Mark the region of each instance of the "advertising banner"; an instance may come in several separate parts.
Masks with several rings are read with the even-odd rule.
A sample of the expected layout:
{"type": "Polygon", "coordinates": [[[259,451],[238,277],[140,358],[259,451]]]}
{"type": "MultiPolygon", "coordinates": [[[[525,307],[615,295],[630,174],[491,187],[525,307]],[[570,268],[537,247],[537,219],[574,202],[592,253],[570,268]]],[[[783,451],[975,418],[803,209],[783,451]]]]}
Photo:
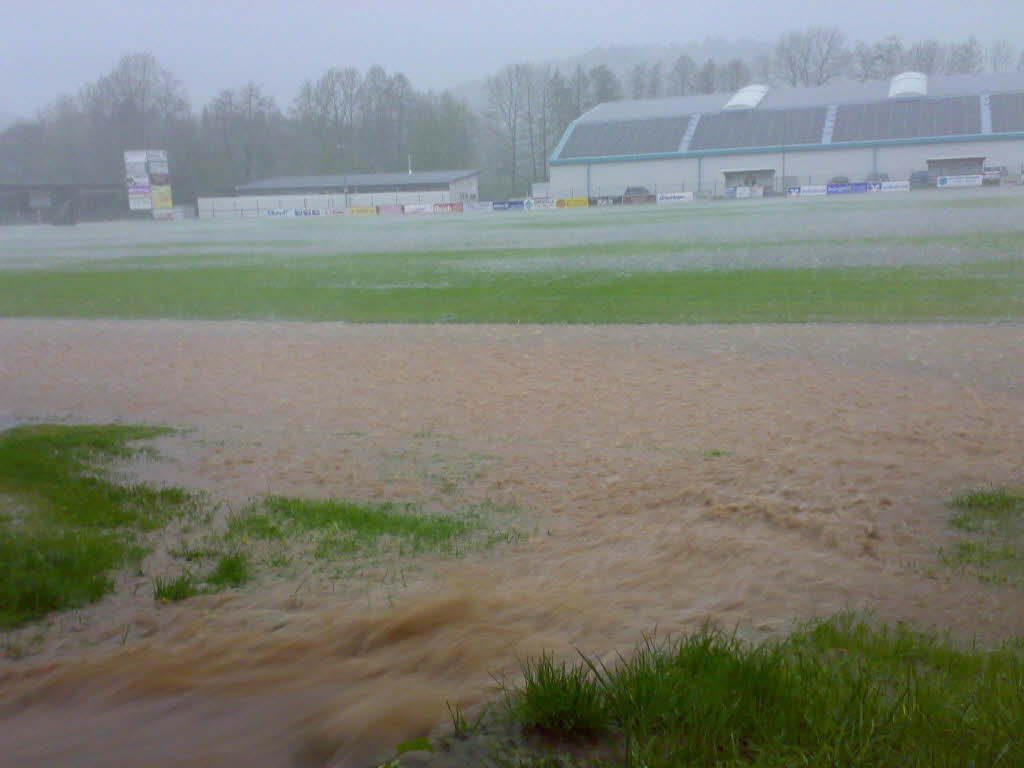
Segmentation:
{"type": "Polygon", "coordinates": [[[428,203],[418,203],[416,204],[406,204],[404,207],[405,214],[433,214],[433,205],[428,203]]]}
{"type": "Polygon", "coordinates": [[[667,203],[690,202],[694,201],[694,196],[692,192],[681,192],[677,193],[657,193],[657,203],[667,203]]]}
{"type": "Polygon", "coordinates": [[[826,191],[828,195],[841,194],[856,194],[868,192],[871,185],[865,182],[860,183],[838,184],[830,184],[826,185],[826,191]]]}
{"type": "Polygon", "coordinates": [[[152,206],[151,192],[147,166],[147,154],[145,150],[130,150],[124,152],[125,172],[125,181],[127,189],[130,209],[134,211],[151,210],[152,206]]]}
{"type": "Polygon", "coordinates": [[[443,213],[447,214],[456,213],[463,213],[463,203],[435,203],[433,206],[433,213],[443,213]]]}
{"type": "Polygon", "coordinates": [[[946,188],[974,187],[982,186],[983,180],[983,176],[979,174],[975,175],[947,176],[938,176],[937,187],[941,189],[946,188]]]}
{"type": "Polygon", "coordinates": [[[129,209],[135,211],[152,210],[154,218],[167,219],[173,218],[173,207],[171,197],[171,184],[167,153],[166,150],[126,150],[124,154],[125,170],[125,181],[128,193],[129,209]]]}
{"type": "Polygon", "coordinates": [[[164,220],[168,220],[173,219],[173,209],[171,187],[168,185],[151,186],[152,209],[154,218],[164,220]]]}
{"type": "Polygon", "coordinates": [[[910,191],[910,185],[909,181],[889,181],[887,182],[881,182],[879,186],[881,188],[877,191],[885,192],[904,191],[910,191]]]}
{"type": "Polygon", "coordinates": [[[743,186],[734,188],[734,197],[739,198],[758,198],[763,197],[763,188],[756,186],[752,187],[743,186]]]}
{"type": "Polygon", "coordinates": [[[377,209],[373,206],[352,206],[347,209],[347,214],[354,216],[373,216],[377,215],[377,209]]]}
{"type": "Polygon", "coordinates": [[[533,200],[535,209],[551,209],[555,208],[555,200],[552,198],[534,198],[533,200]]]}
{"type": "Polygon", "coordinates": [[[504,211],[508,210],[508,201],[493,201],[492,204],[492,209],[496,211],[504,211]]]}
{"type": "Polygon", "coordinates": [[[327,216],[331,215],[332,211],[321,209],[302,209],[280,208],[267,208],[264,214],[271,217],[300,217],[327,216]]]}
{"type": "Polygon", "coordinates": [[[463,211],[469,213],[490,212],[494,210],[492,202],[480,201],[482,202],[467,202],[463,204],[463,211]]]}
{"type": "Polygon", "coordinates": [[[377,206],[377,211],[378,215],[400,215],[404,213],[404,207],[400,205],[391,204],[393,205],[381,205],[377,206]]]}
{"type": "Polygon", "coordinates": [[[556,200],[556,207],[560,209],[571,208],[585,208],[589,207],[589,199],[584,197],[579,197],[575,198],[560,198],[556,200]]]}

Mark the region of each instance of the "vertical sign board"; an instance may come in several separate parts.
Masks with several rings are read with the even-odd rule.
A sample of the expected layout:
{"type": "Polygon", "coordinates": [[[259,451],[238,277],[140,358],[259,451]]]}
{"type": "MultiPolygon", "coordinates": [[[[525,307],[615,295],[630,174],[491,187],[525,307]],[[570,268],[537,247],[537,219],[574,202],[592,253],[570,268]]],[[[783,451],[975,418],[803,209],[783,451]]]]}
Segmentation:
{"type": "Polygon", "coordinates": [[[124,152],[125,170],[125,182],[127,187],[130,211],[151,211],[156,219],[169,219],[173,217],[173,208],[167,152],[163,150],[129,150],[124,152]]]}
{"type": "Polygon", "coordinates": [[[146,165],[146,150],[131,150],[124,153],[126,180],[130,211],[152,210],[152,201],[148,171],[146,165]]]}
{"type": "Polygon", "coordinates": [[[167,154],[166,150],[147,150],[147,168],[150,180],[153,216],[157,219],[173,219],[173,207],[167,154]]]}

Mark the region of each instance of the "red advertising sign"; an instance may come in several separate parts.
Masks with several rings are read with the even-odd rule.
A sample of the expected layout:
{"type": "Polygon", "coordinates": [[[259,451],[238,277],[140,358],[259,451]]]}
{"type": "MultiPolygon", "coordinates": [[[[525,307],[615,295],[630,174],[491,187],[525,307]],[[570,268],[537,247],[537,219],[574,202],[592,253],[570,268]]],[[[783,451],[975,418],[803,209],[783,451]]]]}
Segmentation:
{"type": "Polygon", "coordinates": [[[433,206],[433,213],[463,213],[463,204],[461,203],[435,203],[433,206]]]}
{"type": "Polygon", "coordinates": [[[377,215],[400,215],[404,213],[404,207],[401,205],[381,205],[377,206],[377,215]]]}

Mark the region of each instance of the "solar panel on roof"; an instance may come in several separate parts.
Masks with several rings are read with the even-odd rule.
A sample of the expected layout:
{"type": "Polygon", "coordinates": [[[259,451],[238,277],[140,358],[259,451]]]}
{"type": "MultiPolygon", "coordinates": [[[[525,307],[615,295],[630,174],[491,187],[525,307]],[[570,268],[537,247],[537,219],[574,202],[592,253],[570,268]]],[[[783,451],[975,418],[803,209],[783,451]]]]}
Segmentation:
{"type": "Polygon", "coordinates": [[[1024,131],[1024,93],[1007,93],[1003,94],[993,94],[990,98],[992,132],[1001,133],[1024,131]]]}
{"type": "Polygon", "coordinates": [[[689,116],[595,123],[577,123],[558,156],[563,159],[585,157],[622,156],[666,153],[677,152],[689,122],[689,116]]]}
{"type": "Polygon", "coordinates": [[[981,133],[980,101],[977,95],[941,99],[920,99],[856,105],[842,105],[838,107],[835,126],[833,132],[833,142],[903,139],[974,134],[981,133]]]}
{"type": "Polygon", "coordinates": [[[820,143],[827,110],[826,106],[802,109],[728,112],[702,116],[689,148],[696,150],[815,144],[820,143]]]}

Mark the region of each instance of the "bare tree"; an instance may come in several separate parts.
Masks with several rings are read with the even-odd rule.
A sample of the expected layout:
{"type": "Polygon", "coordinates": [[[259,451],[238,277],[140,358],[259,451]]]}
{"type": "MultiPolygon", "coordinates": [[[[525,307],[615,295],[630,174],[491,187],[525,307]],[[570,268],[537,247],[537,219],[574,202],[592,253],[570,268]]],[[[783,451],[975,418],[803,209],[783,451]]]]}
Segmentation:
{"type": "Polygon", "coordinates": [[[702,67],[698,70],[693,79],[693,88],[695,92],[702,94],[710,94],[715,92],[717,87],[717,79],[718,75],[715,61],[709,58],[702,67]]]}
{"type": "Polygon", "coordinates": [[[697,69],[696,63],[688,54],[682,54],[676,61],[669,75],[669,80],[671,84],[671,94],[677,96],[684,96],[689,93],[692,85],[692,81],[697,69]]]}
{"type": "Polygon", "coordinates": [[[733,58],[722,67],[719,72],[719,82],[722,88],[731,91],[735,91],[749,84],[752,78],[750,67],[743,59],[737,58],[733,58]]]}
{"type": "Polygon", "coordinates": [[[646,93],[648,81],[648,68],[646,63],[640,63],[633,66],[629,73],[629,96],[633,99],[640,99],[644,97],[646,93]]]}
{"type": "Polygon", "coordinates": [[[1015,46],[1008,40],[1002,39],[993,42],[988,51],[988,60],[991,71],[996,72],[1005,72],[1010,71],[1013,67],[1016,56],[1015,46]]]}
{"type": "Polygon", "coordinates": [[[905,69],[920,72],[926,75],[938,74],[945,69],[946,51],[938,41],[932,40],[924,40],[915,44],[907,51],[903,61],[905,69]]]}
{"type": "Polygon", "coordinates": [[[659,98],[663,93],[663,67],[662,62],[658,61],[648,66],[645,94],[648,98],[659,98]]]}
{"type": "Polygon", "coordinates": [[[853,77],[863,82],[872,79],[885,79],[893,77],[901,71],[903,66],[904,52],[901,40],[895,36],[889,36],[884,39],[871,45],[858,41],[852,53],[850,70],[853,77]]]}
{"type": "Polygon", "coordinates": [[[602,64],[593,68],[588,72],[587,77],[590,87],[593,105],[623,99],[622,85],[618,78],[610,68],[602,64]]]}
{"type": "Polygon", "coordinates": [[[842,74],[848,65],[850,56],[842,32],[837,28],[810,27],[804,30],[796,30],[783,34],[776,43],[773,60],[776,76],[782,81],[794,86],[817,86],[825,84],[842,74]]]}
{"type": "Polygon", "coordinates": [[[758,81],[765,84],[774,84],[776,80],[774,70],[772,57],[763,53],[756,55],[751,64],[752,72],[752,77],[758,81]]]}
{"type": "Polygon", "coordinates": [[[489,117],[507,153],[504,164],[511,188],[516,189],[518,182],[518,163],[519,131],[522,118],[524,94],[524,65],[509,65],[496,75],[487,79],[486,84],[489,106],[489,117]]]}
{"type": "Polygon", "coordinates": [[[949,74],[973,74],[981,72],[984,66],[984,50],[981,43],[972,35],[968,40],[961,44],[953,44],[949,50],[946,69],[949,74]]]}

